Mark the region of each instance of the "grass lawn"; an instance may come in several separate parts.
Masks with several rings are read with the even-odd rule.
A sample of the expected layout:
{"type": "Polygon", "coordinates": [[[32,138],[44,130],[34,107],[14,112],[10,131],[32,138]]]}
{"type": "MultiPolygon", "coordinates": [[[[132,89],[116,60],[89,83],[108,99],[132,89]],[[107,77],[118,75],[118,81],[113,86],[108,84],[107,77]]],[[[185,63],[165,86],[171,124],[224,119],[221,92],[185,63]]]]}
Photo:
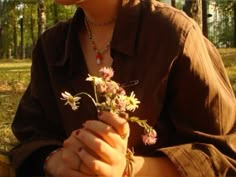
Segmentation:
{"type": "Polygon", "coordinates": [[[10,127],[17,105],[25,89],[28,84],[30,76],[30,69],[31,61],[29,60],[0,60],[0,123],[1,121],[0,128],[0,152],[5,152],[9,150],[16,141],[16,140],[12,134],[10,127]]]}
{"type": "Polygon", "coordinates": [[[235,96],[236,94],[236,48],[231,48],[227,49],[219,49],[219,51],[221,55],[223,60],[228,74],[230,79],[230,81],[234,90],[235,96]]]}
{"type": "MultiPolygon", "coordinates": [[[[0,60],[0,123],[1,121],[0,128],[0,152],[5,152],[9,150],[17,141],[12,134],[10,127],[17,105],[25,89],[28,84],[30,76],[30,70],[31,60],[0,60]]],[[[233,88],[236,95],[236,48],[232,49],[219,49],[220,53],[222,57],[233,88]]]]}

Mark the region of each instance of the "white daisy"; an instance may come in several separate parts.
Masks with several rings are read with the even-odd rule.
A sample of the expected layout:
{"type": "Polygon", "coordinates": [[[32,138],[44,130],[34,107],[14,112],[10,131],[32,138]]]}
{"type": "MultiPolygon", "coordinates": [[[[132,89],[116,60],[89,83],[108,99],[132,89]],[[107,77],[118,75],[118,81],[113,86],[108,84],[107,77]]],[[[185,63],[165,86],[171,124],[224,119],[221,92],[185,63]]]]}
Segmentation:
{"type": "Polygon", "coordinates": [[[61,100],[65,100],[66,101],[65,105],[69,104],[71,106],[72,110],[77,110],[79,106],[77,105],[79,105],[79,101],[81,98],[82,97],[75,96],[75,97],[70,94],[70,93],[65,91],[64,93],[61,93],[62,97],[61,100]]]}

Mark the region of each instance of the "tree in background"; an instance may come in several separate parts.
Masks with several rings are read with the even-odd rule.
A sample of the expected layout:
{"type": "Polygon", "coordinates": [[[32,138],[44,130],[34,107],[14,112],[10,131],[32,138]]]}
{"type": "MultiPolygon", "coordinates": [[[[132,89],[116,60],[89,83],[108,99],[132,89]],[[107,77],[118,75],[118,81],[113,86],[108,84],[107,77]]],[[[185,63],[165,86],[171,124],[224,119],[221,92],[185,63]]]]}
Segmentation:
{"type": "Polygon", "coordinates": [[[0,44],[0,58],[30,58],[31,56],[32,49],[34,46],[39,35],[48,28],[59,21],[65,19],[69,17],[73,14],[75,10],[75,6],[68,6],[66,7],[57,5],[51,0],[0,0],[0,27],[1,31],[0,44]]]}
{"type": "Polygon", "coordinates": [[[186,13],[187,14],[197,22],[201,29],[203,28],[202,15],[202,0],[185,0],[185,5],[184,3],[183,9],[186,13]]]}
{"type": "Polygon", "coordinates": [[[186,12],[186,14],[194,19],[199,25],[202,29],[204,35],[210,39],[217,47],[236,47],[236,4],[236,0],[176,0],[177,4],[184,1],[184,4],[182,9],[186,12]]]}
{"type": "Polygon", "coordinates": [[[38,36],[43,33],[46,29],[46,11],[45,13],[46,9],[45,4],[44,5],[44,0],[38,0],[38,36]]]}
{"type": "Polygon", "coordinates": [[[209,35],[209,39],[218,47],[235,47],[235,23],[234,6],[236,2],[236,0],[223,0],[225,1],[219,0],[212,0],[210,1],[209,2],[209,10],[212,15],[210,19],[208,24],[209,28],[208,27],[209,35]]]}
{"type": "Polygon", "coordinates": [[[176,7],[176,0],[171,0],[171,5],[174,7],[176,7]]]}
{"type": "Polygon", "coordinates": [[[22,3],[18,6],[21,11],[20,20],[19,18],[20,28],[20,40],[21,38],[20,43],[20,59],[24,59],[26,55],[25,54],[25,30],[24,31],[25,27],[25,6],[27,5],[22,3]]]}
{"type": "Polygon", "coordinates": [[[234,13],[234,47],[236,47],[236,0],[233,4],[233,8],[234,10],[233,9],[234,13]]]}
{"type": "Polygon", "coordinates": [[[203,33],[207,38],[208,36],[208,17],[212,16],[209,14],[208,13],[208,0],[202,0],[202,29],[203,33]]]}
{"type": "Polygon", "coordinates": [[[208,16],[208,0],[185,0],[184,7],[183,5],[183,10],[192,18],[196,21],[202,30],[203,33],[207,38],[208,34],[208,26],[207,22],[208,16]]]}

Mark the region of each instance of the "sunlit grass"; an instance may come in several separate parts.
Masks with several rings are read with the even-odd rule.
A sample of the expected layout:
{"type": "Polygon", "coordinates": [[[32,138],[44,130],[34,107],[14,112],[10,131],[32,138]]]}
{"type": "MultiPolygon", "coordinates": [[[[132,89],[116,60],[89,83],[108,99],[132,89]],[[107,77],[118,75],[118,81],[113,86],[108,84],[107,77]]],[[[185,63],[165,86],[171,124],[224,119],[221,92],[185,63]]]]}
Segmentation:
{"type": "Polygon", "coordinates": [[[30,76],[30,71],[31,61],[29,60],[0,60],[0,123],[1,121],[0,128],[0,152],[4,152],[9,150],[16,141],[14,137],[10,128],[11,123],[18,104],[21,97],[25,89],[28,84],[30,76]]]}
{"type": "Polygon", "coordinates": [[[219,49],[219,51],[221,55],[224,62],[224,64],[226,68],[227,73],[228,73],[231,84],[234,90],[235,96],[236,94],[236,48],[229,48],[225,49],[219,49]]]}

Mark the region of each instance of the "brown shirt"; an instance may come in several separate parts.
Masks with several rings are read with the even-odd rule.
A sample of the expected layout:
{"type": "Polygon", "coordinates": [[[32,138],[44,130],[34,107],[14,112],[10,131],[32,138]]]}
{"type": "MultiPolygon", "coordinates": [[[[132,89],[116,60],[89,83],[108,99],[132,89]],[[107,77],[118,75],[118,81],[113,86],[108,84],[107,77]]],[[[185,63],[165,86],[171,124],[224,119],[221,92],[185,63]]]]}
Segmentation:
{"type": "MultiPolygon", "coordinates": [[[[134,148],[136,155],[149,156],[167,155],[175,165],[183,177],[193,177],[236,176],[236,101],[222,62],[217,50],[202,34],[196,23],[181,12],[167,5],[155,1],[143,0],[132,0],[128,2],[124,1],[120,8],[111,43],[111,55],[113,59],[113,68],[115,72],[114,80],[124,85],[127,92],[134,91],[137,97],[141,102],[140,107],[132,114],[143,119],[147,119],[149,124],[156,128],[158,135],[158,141],[156,145],[150,146],[144,146],[141,141],[142,128],[131,123],[131,134],[129,142],[129,146],[134,148]]],[[[78,9],[73,18],[65,22],[60,23],[46,31],[39,39],[33,53],[31,82],[21,101],[12,126],[15,134],[21,142],[11,153],[12,161],[17,169],[25,167],[30,171],[27,165],[37,164],[43,166],[39,162],[43,160],[50,150],[61,145],[74,129],[81,128],[82,123],[88,119],[97,119],[96,110],[90,100],[85,97],[82,99],[80,108],[75,113],[60,100],[60,93],[66,90],[73,94],[83,91],[93,94],[91,82],[84,81],[88,73],[78,38],[78,33],[84,26],[84,15],[82,10],[78,9]]]]}

